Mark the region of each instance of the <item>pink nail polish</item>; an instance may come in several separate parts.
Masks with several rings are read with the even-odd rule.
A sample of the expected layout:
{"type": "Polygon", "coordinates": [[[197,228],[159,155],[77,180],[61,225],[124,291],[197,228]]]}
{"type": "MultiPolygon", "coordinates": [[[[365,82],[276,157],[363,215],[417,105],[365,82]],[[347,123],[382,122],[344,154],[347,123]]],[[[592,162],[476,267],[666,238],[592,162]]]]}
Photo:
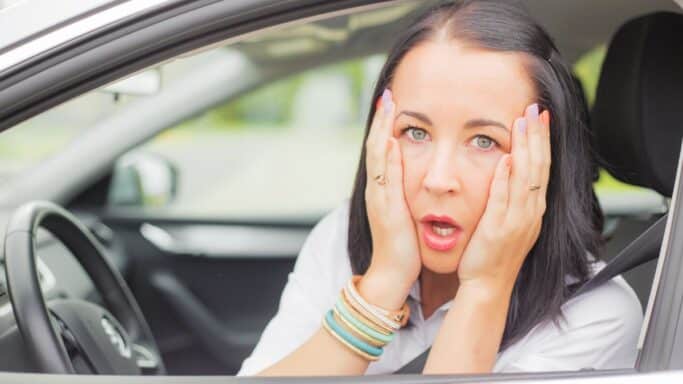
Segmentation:
{"type": "Polygon", "coordinates": [[[527,122],[526,118],[519,118],[517,122],[517,126],[520,133],[526,133],[527,123],[527,122]]]}
{"type": "Polygon", "coordinates": [[[539,108],[538,104],[535,103],[528,107],[527,112],[527,117],[533,120],[534,120],[538,119],[539,115],[539,108]]]}

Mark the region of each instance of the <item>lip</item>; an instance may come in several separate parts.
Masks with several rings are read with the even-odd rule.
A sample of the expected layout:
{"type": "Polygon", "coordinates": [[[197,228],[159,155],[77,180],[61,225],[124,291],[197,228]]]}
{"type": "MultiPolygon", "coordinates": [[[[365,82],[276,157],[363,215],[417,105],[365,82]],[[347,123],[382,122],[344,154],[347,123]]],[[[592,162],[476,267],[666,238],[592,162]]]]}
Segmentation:
{"type": "Polygon", "coordinates": [[[439,215],[429,214],[425,216],[420,220],[423,223],[428,223],[436,221],[441,222],[443,222],[455,227],[460,230],[460,227],[455,220],[450,217],[451,216],[443,215],[439,215]]]}
{"type": "Polygon", "coordinates": [[[442,252],[449,251],[457,245],[462,233],[462,228],[453,219],[448,216],[442,215],[433,215],[429,214],[421,219],[422,229],[422,237],[426,245],[433,250],[442,252]],[[454,227],[455,229],[453,233],[445,237],[437,234],[433,231],[431,223],[435,221],[446,223],[454,227]]]}

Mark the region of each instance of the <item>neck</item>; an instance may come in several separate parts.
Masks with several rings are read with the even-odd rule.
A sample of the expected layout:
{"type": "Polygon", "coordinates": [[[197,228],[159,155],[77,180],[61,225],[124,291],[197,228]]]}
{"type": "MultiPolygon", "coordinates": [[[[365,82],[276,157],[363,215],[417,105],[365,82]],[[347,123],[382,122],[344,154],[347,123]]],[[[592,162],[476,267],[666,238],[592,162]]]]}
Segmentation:
{"type": "Polygon", "coordinates": [[[429,318],[439,307],[455,297],[459,284],[457,275],[457,271],[449,274],[439,274],[423,268],[421,272],[419,281],[422,311],[425,319],[429,318]]]}

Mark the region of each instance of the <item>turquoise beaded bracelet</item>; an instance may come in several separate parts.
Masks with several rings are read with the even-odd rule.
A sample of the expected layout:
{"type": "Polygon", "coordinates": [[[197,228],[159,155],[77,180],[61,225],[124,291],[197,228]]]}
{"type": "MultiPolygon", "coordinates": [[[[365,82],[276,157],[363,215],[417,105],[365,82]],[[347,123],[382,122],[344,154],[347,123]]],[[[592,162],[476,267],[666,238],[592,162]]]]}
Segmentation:
{"type": "Polygon", "coordinates": [[[368,354],[375,357],[380,356],[383,352],[382,348],[375,347],[360,340],[353,335],[348,332],[341,326],[337,323],[333,316],[333,310],[329,310],[326,316],[325,320],[327,324],[336,334],[355,347],[368,354]]]}
{"type": "Polygon", "coordinates": [[[361,322],[349,312],[342,300],[341,299],[336,302],[336,307],[340,314],[342,316],[360,331],[369,336],[377,340],[386,344],[392,341],[395,335],[386,335],[379,332],[369,327],[361,322]]]}

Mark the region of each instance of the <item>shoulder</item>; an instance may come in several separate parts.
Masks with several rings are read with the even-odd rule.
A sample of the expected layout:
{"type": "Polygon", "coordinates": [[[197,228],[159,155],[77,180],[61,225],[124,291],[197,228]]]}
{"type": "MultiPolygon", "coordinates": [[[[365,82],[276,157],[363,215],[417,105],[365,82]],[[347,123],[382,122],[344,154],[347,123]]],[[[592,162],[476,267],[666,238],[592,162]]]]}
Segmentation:
{"type": "Polygon", "coordinates": [[[347,255],[346,247],[348,238],[349,204],[347,199],[338,206],[324,216],[313,228],[306,239],[302,248],[299,258],[312,257],[324,261],[337,261],[347,255]]]}
{"type": "Polygon", "coordinates": [[[321,232],[325,232],[331,235],[344,234],[345,238],[348,230],[348,226],[350,209],[350,203],[348,199],[346,199],[331,211],[324,215],[322,219],[315,225],[313,231],[321,232]]]}
{"type": "MultiPolygon", "coordinates": [[[[521,370],[526,371],[549,370],[575,370],[587,368],[606,369],[633,368],[637,354],[637,344],[643,320],[643,313],[639,299],[633,290],[620,275],[592,290],[569,300],[562,307],[561,316],[555,321],[546,321],[539,324],[517,343],[504,352],[500,366],[501,370],[521,370]]],[[[596,270],[602,268],[605,263],[596,263],[596,270]]]]}
{"type": "MultiPolygon", "coordinates": [[[[576,327],[588,323],[599,321],[610,321],[619,326],[625,331],[640,331],[643,315],[643,311],[639,300],[636,294],[627,282],[620,275],[584,294],[571,299],[564,304],[562,308],[563,315],[566,320],[567,325],[576,327]]],[[[598,262],[594,264],[594,273],[605,267],[605,262],[598,262]]]]}
{"type": "Polygon", "coordinates": [[[290,282],[304,285],[309,289],[315,288],[319,293],[326,292],[336,292],[348,279],[351,275],[351,270],[347,247],[349,212],[349,201],[345,201],[323,217],[314,227],[306,239],[297,258],[293,272],[290,276],[290,282]]]}

